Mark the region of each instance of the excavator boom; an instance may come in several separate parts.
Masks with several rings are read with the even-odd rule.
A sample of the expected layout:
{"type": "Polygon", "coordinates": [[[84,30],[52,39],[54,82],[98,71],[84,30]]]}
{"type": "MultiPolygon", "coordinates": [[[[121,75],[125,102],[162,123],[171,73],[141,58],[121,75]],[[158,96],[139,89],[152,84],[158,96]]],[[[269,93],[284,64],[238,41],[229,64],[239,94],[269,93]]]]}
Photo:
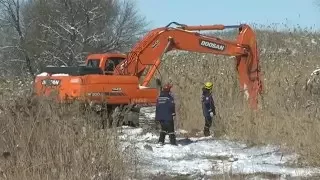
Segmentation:
{"type": "Polygon", "coordinates": [[[243,90],[252,108],[256,109],[258,102],[258,94],[262,92],[262,83],[260,77],[259,55],[258,52],[256,36],[251,27],[245,24],[228,26],[221,25],[189,26],[173,22],[164,27],[155,29],[151,31],[139,42],[135,46],[128,55],[126,60],[119,64],[114,71],[114,75],[126,75],[137,76],[139,79],[148,66],[152,66],[148,71],[143,81],[143,86],[147,86],[152,78],[156,70],[160,65],[163,54],[172,50],[181,50],[193,52],[206,53],[228,56],[235,56],[236,67],[240,84],[240,89],[243,90]],[[195,31],[216,30],[223,30],[229,28],[237,28],[239,31],[238,35],[235,41],[223,40],[217,37],[204,35],[195,31]],[[177,27],[169,27],[173,24],[178,25],[177,27]]]}

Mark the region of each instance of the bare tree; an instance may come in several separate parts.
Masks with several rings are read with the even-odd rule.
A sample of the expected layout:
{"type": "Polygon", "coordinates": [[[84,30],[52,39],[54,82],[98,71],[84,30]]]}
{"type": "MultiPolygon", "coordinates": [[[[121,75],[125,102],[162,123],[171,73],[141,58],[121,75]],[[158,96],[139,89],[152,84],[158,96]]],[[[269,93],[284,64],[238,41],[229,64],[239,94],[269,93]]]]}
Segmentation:
{"type": "MultiPolygon", "coordinates": [[[[20,45],[21,52],[25,52],[25,56],[26,64],[31,66],[30,61],[35,65],[34,69],[38,70],[39,68],[49,64],[54,65],[75,65],[80,61],[89,53],[127,51],[133,44],[137,40],[137,36],[145,32],[146,22],[143,16],[140,15],[136,9],[134,1],[96,0],[33,0],[25,1],[24,5],[20,7],[18,1],[10,0],[0,0],[6,9],[5,17],[12,22],[12,26],[21,38],[20,45]],[[11,12],[19,12],[18,19],[16,13],[13,17],[11,12]],[[11,7],[19,7],[19,10],[11,7]],[[17,23],[13,22],[20,22],[17,28],[17,23]]],[[[11,39],[15,46],[15,41],[11,39]]]]}
{"type": "Polygon", "coordinates": [[[87,53],[101,52],[122,51],[132,46],[135,35],[142,33],[145,26],[145,21],[138,14],[133,3],[109,0],[84,0],[80,1],[76,0],[52,0],[45,3],[38,2],[33,4],[26,15],[31,22],[34,31],[41,31],[38,33],[29,32],[33,37],[36,33],[38,36],[33,38],[36,44],[44,48],[39,57],[47,63],[73,65],[82,60],[87,53]]]}
{"type": "Polygon", "coordinates": [[[26,43],[21,16],[21,4],[19,0],[0,0],[0,5],[2,13],[1,16],[1,22],[2,28],[6,29],[8,27],[15,31],[14,34],[11,30],[12,39],[11,43],[9,45],[1,47],[2,50],[6,50],[9,49],[11,53],[9,54],[13,56],[14,57],[9,60],[12,61],[16,60],[18,61],[20,65],[21,59],[19,58],[24,58],[25,66],[32,77],[34,76],[34,72],[32,68],[31,61],[31,59],[28,54],[26,48],[25,50],[26,43]]]}

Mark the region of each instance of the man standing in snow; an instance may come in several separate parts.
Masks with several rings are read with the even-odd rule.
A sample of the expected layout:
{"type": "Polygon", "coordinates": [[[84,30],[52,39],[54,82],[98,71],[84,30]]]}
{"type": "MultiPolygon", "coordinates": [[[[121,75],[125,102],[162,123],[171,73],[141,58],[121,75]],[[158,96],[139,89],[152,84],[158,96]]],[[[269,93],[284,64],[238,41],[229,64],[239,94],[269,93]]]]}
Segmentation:
{"type": "Polygon", "coordinates": [[[215,106],[214,101],[212,95],[212,91],[213,83],[209,82],[206,82],[202,90],[202,96],[201,98],[203,114],[205,119],[204,134],[204,136],[210,136],[210,128],[212,125],[213,118],[216,114],[215,106]]]}
{"type": "Polygon", "coordinates": [[[162,145],[164,144],[165,138],[168,133],[170,140],[170,144],[174,145],[178,145],[176,143],[176,138],[174,128],[174,118],[176,114],[175,113],[175,104],[174,99],[170,93],[170,92],[172,85],[168,83],[169,84],[164,85],[160,94],[157,100],[156,109],[155,119],[160,122],[161,127],[159,140],[158,142],[162,145]]]}

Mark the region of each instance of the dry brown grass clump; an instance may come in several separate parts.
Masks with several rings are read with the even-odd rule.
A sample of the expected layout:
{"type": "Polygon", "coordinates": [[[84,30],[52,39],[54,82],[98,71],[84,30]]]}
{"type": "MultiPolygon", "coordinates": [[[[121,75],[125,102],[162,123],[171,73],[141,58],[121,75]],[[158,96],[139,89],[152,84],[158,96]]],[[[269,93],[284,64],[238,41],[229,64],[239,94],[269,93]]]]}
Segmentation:
{"type": "Polygon", "coordinates": [[[247,103],[243,101],[243,95],[239,92],[237,74],[235,74],[234,59],[229,57],[217,56],[205,54],[189,53],[183,53],[172,55],[169,54],[164,58],[161,69],[161,76],[163,81],[168,81],[170,78],[174,84],[174,90],[178,103],[178,121],[177,126],[188,130],[195,129],[202,130],[204,123],[201,109],[200,98],[202,84],[206,81],[212,81],[214,84],[213,94],[216,101],[218,115],[217,117],[214,129],[216,136],[226,135],[231,138],[238,140],[244,140],[250,143],[258,144],[265,143],[270,143],[286,145],[302,155],[302,162],[306,162],[311,165],[320,165],[320,124],[319,107],[320,103],[317,91],[310,92],[305,89],[306,82],[313,70],[315,70],[320,63],[319,59],[320,55],[319,47],[320,39],[319,34],[304,32],[277,32],[257,31],[258,35],[259,47],[261,51],[261,62],[265,91],[263,98],[260,102],[261,110],[255,114],[251,113],[246,108],[247,103]]]}
{"type": "Polygon", "coordinates": [[[44,99],[32,99],[25,96],[15,97],[10,101],[7,93],[3,93],[1,99],[0,105],[1,109],[0,120],[0,156],[0,179],[30,179],[34,180],[53,179],[64,179],[68,180],[75,179],[127,179],[134,167],[132,164],[135,160],[134,154],[130,152],[126,154],[122,153],[117,133],[114,129],[100,130],[93,126],[93,122],[100,119],[92,114],[81,115],[76,105],[66,106],[60,106],[44,99]]]}

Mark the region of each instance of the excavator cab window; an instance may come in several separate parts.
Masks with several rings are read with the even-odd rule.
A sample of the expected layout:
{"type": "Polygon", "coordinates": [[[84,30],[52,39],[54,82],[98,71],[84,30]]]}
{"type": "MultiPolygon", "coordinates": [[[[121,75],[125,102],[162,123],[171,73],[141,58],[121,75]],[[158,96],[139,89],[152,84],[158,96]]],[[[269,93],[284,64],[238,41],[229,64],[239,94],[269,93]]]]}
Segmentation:
{"type": "Polygon", "coordinates": [[[100,62],[100,60],[98,59],[90,59],[87,61],[87,65],[85,66],[95,68],[99,68],[100,62]]]}
{"type": "Polygon", "coordinates": [[[112,75],[114,70],[121,61],[125,59],[124,58],[120,58],[116,57],[118,58],[108,58],[107,62],[106,60],[105,69],[105,74],[111,75],[111,73],[112,75]]]}

